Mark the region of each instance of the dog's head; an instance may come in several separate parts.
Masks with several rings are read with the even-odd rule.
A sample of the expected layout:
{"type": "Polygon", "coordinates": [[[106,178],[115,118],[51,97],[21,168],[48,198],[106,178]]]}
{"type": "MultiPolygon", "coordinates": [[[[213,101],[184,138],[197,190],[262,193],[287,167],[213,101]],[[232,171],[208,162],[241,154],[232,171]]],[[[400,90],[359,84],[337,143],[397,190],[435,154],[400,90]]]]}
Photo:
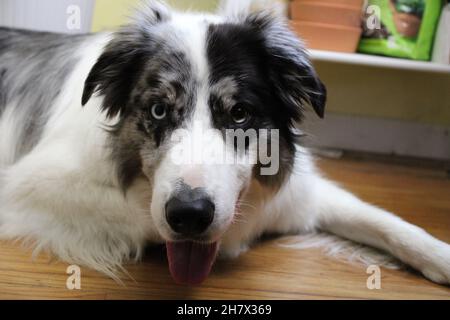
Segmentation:
{"type": "Polygon", "coordinates": [[[261,12],[232,17],[177,13],[155,2],[136,21],[117,32],[102,53],[86,80],[82,104],[86,104],[95,91],[103,97],[102,108],[109,118],[118,120],[111,130],[113,159],[117,164],[118,179],[124,191],[142,174],[147,177],[153,190],[150,208],[153,220],[160,234],[167,242],[168,255],[172,274],[178,282],[199,283],[208,275],[221,237],[233,221],[240,199],[252,181],[273,189],[278,188],[289,174],[292,167],[295,150],[294,123],[302,119],[304,105],[310,104],[319,116],[323,117],[326,96],[325,89],[312,67],[300,41],[290,30],[283,19],[270,13],[261,12]]]}

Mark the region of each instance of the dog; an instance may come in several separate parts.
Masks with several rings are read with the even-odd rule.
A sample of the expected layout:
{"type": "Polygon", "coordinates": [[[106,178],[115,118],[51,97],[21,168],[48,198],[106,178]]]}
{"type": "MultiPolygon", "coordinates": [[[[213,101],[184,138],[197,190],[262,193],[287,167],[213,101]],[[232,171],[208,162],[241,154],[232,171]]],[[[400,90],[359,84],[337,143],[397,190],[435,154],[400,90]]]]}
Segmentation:
{"type": "Polygon", "coordinates": [[[321,176],[308,149],[301,144],[301,131],[297,130],[307,107],[323,118],[326,101],[326,89],[313,68],[302,42],[289,28],[286,20],[273,12],[264,11],[224,14],[180,13],[159,2],[152,1],[129,23],[115,32],[84,35],[66,35],[0,28],[0,239],[19,239],[33,246],[37,252],[45,249],[64,261],[83,265],[113,276],[128,261],[139,260],[147,243],[166,244],[170,274],[177,283],[197,285],[207,278],[217,256],[236,257],[247,250],[253,242],[265,233],[298,234],[324,231],[389,253],[436,283],[450,284],[450,246],[394,215],[364,202],[321,176]],[[209,147],[223,152],[221,156],[213,152],[207,158],[214,161],[191,161],[198,151],[209,147]],[[256,150],[264,146],[279,156],[272,158],[256,150]],[[231,156],[234,162],[223,162],[222,155],[231,156]],[[236,143],[240,135],[231,133],[244,133],[243,143],[236,143]],[[200,128],[209,132],[198,135],[194,133],[200,128]],[[253,139],[245,134],[251,130],[256,135],[253,139]]]}

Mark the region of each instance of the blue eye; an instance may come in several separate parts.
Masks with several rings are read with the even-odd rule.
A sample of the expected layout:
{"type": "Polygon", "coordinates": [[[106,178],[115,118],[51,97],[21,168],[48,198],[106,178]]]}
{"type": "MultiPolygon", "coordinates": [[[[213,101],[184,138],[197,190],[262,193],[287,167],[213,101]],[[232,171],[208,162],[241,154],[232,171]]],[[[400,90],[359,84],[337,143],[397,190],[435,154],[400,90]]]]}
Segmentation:
{"type": "Polygon", "coordinates": [[[153,118],[157,120],[161,120],[165,118],[167,114],[167,109],[166,105],[158,103],[156,103],[152,105],[151,110],[151,114],[153,118]]]}

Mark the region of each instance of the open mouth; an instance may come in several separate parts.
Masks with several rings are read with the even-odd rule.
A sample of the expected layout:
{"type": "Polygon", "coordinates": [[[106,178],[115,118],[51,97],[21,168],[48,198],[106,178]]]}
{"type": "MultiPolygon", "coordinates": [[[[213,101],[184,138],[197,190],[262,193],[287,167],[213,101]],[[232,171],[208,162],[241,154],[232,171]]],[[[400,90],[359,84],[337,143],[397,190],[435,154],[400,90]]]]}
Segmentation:
{"type": "MultiPolygon", "coordinates": [[[[177,284],[197,285],[201,284],[206,279],[210,273],[218,252],[219,246],[219,240],[210,243],[187,240],[183,241],[166,241],[166,249],[170,272],[172,277],[177,284]]],[[[233,219],[236,214],[240,214],[240,203],[245,187],[240,192],[235,205],[233,219]]]]}
{"type": "Polygon", "coordinates": [[[167,242],[166,244],[170,273],[175,281],[180,284],[197,285],[203,282],[208,277],[217,254],[218,248],[218,242],[210,243],[202,243],[191,241],[183,241],[181,242],[167,242]]]}

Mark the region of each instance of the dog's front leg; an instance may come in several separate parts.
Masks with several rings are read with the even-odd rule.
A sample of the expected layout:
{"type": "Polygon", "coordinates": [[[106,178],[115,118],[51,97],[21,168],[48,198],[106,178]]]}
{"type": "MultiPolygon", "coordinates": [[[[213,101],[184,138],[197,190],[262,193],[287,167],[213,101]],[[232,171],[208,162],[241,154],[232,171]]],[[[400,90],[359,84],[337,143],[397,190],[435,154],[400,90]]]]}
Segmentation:
{"type": "Polygon", "coordinates": [[[422,229],[405,221],[398,217],[384,210],[375,207],[364,202],[330,182],[320,177],[314,177],[312,181],[310,196],[315,199],[310,202],[315,204],[315,208],[310,209],[317,217],[316,225],[319,229],[327,231],[348,239],[385,250],[405,263],[422,272],[426,277],[435,282],[445,284],[450,284],[450,245],[443,242],[433,237],[422,229]]]}
{"type": "Polygon", "coordinates": [[[32,239],[38,249],[47,249],[64,260],[88,266],[111,275],[110,271],[118,266],[127,259],[139,254],[146,239],[152,237],[152,222],[149,214],[136,195],[146,193],[130,190],[126,199],[120,189],[111,182],[114,171],[106,169],[109,162],[96,159],[87,162],[80,156],[81,152],[75,152],[73,146],[63,141],[34,151],[3,173],[0,191],[0,239],[32,239]]]}

